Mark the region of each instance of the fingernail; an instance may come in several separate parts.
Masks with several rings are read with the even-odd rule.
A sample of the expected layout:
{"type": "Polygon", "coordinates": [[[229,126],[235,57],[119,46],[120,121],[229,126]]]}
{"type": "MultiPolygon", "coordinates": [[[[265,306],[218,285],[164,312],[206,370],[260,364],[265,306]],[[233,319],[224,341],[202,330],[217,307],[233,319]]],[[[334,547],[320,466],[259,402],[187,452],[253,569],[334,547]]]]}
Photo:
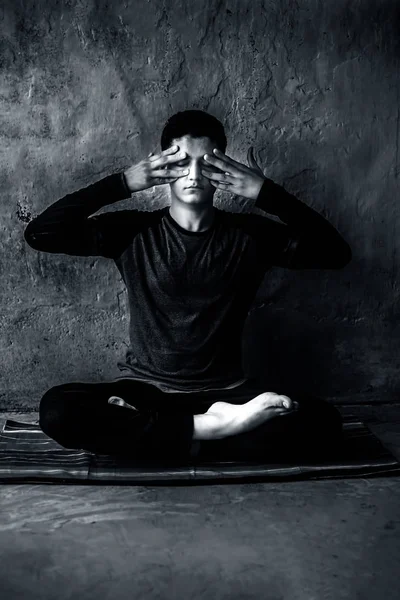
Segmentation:
{"type": "Polygon", "coordinates": [[[209,157],[208,153],[207,155],[206,153],[204,156],[204,159],[208,159],[209,157]]]}

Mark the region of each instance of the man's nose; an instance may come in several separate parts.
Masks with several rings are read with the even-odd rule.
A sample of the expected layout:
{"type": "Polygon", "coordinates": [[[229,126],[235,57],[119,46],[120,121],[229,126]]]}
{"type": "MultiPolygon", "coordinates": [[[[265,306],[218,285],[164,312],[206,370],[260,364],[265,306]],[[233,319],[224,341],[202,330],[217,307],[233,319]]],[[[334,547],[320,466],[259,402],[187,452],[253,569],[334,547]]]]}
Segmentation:
{"type": "Polygon", "coordinates": [[[191,180],[200,180],[202,177],[200,164],[196,162],[194,162],[190,165],[189,170],[188,179],[191,180]]]}

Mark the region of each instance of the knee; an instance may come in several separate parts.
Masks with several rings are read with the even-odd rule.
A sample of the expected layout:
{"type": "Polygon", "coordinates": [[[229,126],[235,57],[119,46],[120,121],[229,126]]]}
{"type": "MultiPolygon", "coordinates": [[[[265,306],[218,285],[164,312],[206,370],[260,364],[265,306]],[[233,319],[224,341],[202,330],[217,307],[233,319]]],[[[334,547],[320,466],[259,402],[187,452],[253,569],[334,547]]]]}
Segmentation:
{"type": "Polygon", "coordinates": [[[328,404],[328,405],[330,412],[330,417],[332,425],[335,430],[340,431],[342,430],[343,421],[342,416],[338,408],[331,404],[328,404]]]}
{"type": "Polygon", "coordinates": [[[68,423],[68,418],[63,390],[63,386],[56,386],[51,388],[45,393],[41,399],[39,407],[39,426],[45,434],[54,439],[61,444],[64,445],[67,437],[67,432],[69,428],[68,423]]]}
{"type": "Polygon", "coordinates": [[[342,429],[342,417],[340,412],[334,405],[323,399],[318,398],[319,413],[321,422],[324,424],[324,430],[329,434],[336,435],[340,433],[342,429]]]}
{"type": "Polygon", "coordinates": [[[334,405],[319,397],[310,397],[306,403],[307,416],[314,426],[316,430],[320,432],[322,436],[331,436],[335,437],[341,434],[343,421],[340,411],[334,405]]]}

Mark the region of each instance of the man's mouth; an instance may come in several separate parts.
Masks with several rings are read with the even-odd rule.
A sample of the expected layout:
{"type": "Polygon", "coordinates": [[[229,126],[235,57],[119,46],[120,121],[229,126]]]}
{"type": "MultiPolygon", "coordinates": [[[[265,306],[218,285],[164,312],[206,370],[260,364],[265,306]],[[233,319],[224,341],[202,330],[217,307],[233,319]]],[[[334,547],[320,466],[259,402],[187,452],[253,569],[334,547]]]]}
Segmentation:
{"type": "Polygon", "coordinates": [[[188,186],[184,189],[204,189],[203,187],[199,186],[188,186]]]}

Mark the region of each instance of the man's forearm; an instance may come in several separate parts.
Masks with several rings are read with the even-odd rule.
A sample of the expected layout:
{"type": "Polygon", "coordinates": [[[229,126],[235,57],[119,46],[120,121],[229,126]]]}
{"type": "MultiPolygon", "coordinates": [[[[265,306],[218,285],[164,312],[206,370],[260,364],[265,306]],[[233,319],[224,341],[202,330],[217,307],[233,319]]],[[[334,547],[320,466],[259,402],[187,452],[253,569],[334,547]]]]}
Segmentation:
{"type": "Polygon", "coordinates": [[[29,223],[24,232],[25,239],[30,246],[37,250],[49,252],[61,252],[86,255],[97,254],[98,248],[98,242],[95,229],[90,222],[88,217],[106,205],[128,198],[131,194],[127,186],[123,173],[117,173],[106,177],[95,183],[61,198],[46,209],[29,223]]]}
{"type": "Polygon", "coordinates": [[[254,206],[268,213],[278,216],[283,223],[287,224],[293,237],[298,241],[293,244],[293,248],[288,266],[292,268],[343,268],[351,259],[351,251],[350,247],[333,225],[326,220],[323,216],[270,179],[266,178],[254,206]]]}

